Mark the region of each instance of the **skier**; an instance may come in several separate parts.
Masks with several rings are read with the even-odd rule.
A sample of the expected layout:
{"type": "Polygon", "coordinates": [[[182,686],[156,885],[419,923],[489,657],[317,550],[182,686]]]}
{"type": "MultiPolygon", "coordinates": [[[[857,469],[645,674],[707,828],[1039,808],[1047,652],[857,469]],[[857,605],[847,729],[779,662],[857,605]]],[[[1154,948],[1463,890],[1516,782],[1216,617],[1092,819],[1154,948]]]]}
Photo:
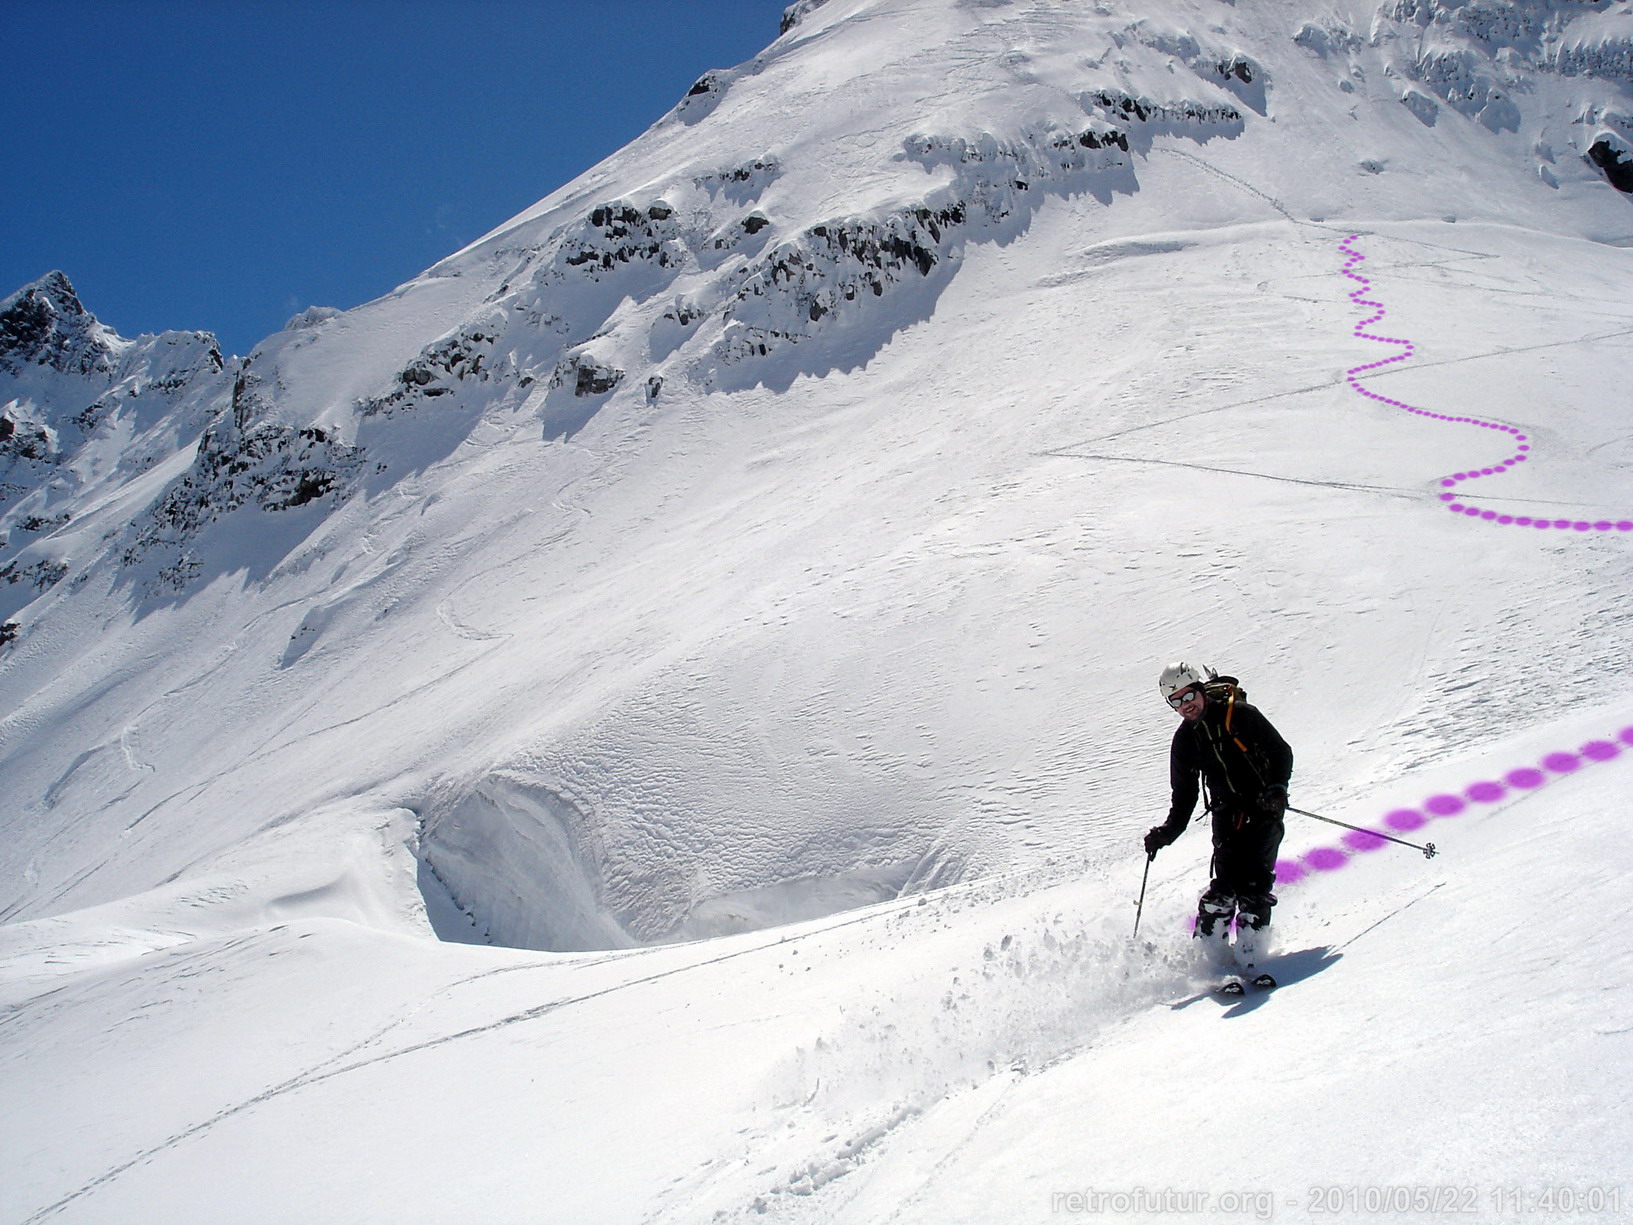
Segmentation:
{"type": "MultiPolygon", "coordinates": [[[[1166,822],[1151,829],[1143,841],[1149,859],[1180,836],[1189,824],[1198,796],[1200,776],[1213,822],[1212,881],[1199,902],[1196,935],[1203,939],[1215,966],[1229,965],[1231,919],[1236,918],[1235,961],[1250,970],[1267,944],[1273,905],[1274,863],[1282,839],[1293,751],[1261,712],[1247,704],[1233,677],[1220,677],[1214,670],[1181,662],[1163,669],[1158,690],[1183,719],[1172,740],[1170,759],[1172,803],[1166,822]]],[[[1273,978],[1260,974],[1256,985],[1274,986],[1273,978]]]]}

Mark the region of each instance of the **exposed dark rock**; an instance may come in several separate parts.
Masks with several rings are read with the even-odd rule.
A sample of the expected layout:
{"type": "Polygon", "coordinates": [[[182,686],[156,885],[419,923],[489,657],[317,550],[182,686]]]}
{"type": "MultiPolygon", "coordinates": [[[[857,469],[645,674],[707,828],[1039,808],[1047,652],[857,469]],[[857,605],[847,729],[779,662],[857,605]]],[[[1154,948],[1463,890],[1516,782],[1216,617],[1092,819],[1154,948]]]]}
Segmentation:
{"type": "Polygon", "coordinates": [[[69,567],[64,563],[42,559],[28,565],[21,565],[14,560],[0,569],[0,582],[11,584],[26,583],[31,585],[38,591],[43,592],[57,583],[67,574],[69,567]]]}
{"type": "Polygon", "coordinates": [[[1633,35],[1624,29],[1615,36],[1564,42],[1554,60],[1554,68],[1563,75],[1582,75],[1633,84],[1633,35]]]}
{"type": "Polygon", "coordinates": [[[672,208],[659,202],[642,210],[627,204],[602,205],[592,210],[587,219],[588,233],[565,241],[560,248],[560,261],[565,267],[586,272],[593,278],[620,267],[649,261],[665,268],[681,264],[683,256],[674,242],[676,235],[672,208]]]}
{"type": "Polygon", "coordinates": [[[283,508],[291,508],[309,503],[323,496],[334,487],[336,478],[333,472],[319,470],[299,473],[295,489],[289,496],[283,508]]]}
{"type": "Polygon", "coordinates": [[[1510,46],[1536,46],[1544,28],[1541,12],[1524,5],[1507,4],[1501,5],[1474,3],[1447,14],[1454,26],[1471,37],[1491,47],[1510,46]]]}
{"type": "Polygon", "coordinates": [[[487,361],[496,338],[485,330],[472,330],[447,338],[428,347],[396,377],[400,385],[388,394],[361,402],[360,407],[364,416],[387,415],[413,408],[429,399],[454,394],[461,381],[487,381],[491,374],[487,361]]]}
{"type": "Polygon", "coordinates": [[[572,386],[574,396],[580,398],[607,394],[616,388],[625,375],[625,371],[602,364],[584,353],[569,355],[558,366],[551,380],[551,387],[572,386]]]}
{"type": "MultiPolygon", "coordinates": [[[[956,258],[967,226],[985,221],[1002,224],[1037,207],[1038,198],[1053,190],[1091,190],[1108,194],[1127,181],[1133,130],[1147,143],[1154,135],[1180,133],[1200,139],[1238,134],[1245,120],[1235,105],[1180,100],[1159,102],[1104,88],[1077,97],[1088,114],[1081,130],[1025,132],[1007,141],[986,133],[969,136],[913,135],[904,142],[905,157],[931,171],[950,167],[954,182],[930,201],[880,219],[829,221],[769,249],[743,271],[741,284],[723,309],[727,327],[713,351],[724,366],[767,355],[775,348],[811,337],[813,329],[857,301],[883,297],[894,286],[932,273],[956,258]]],[[[1193,40],[1178,48],[1202,70],[1216,64],[1233,86],[1250,81],[1262,93],[1263,72],[1244,56],[1203,56],[1193,40]]],[[[731,234],[716,238],[718,248],[732,245],[731,234]]],[[[747,231],[760,214],[753,214],[741,224],[747,231]]]]}
{"type": "Polygon", "coordinates": [[[176,551],[179,559],[159,575],[162,584],[180,588],[195,570],[186,546],[208,525],[245,505],[256,505],[269,512],[285,511],[346,490],[363,465],[362,449],[341,443],[320,427],[294,428],[273,422],[248,423],[257,402],[254,376],[241,375],[235,391],[233,414],[203,433],[192,468],[166,488],[144,517],[133,543],[125,550],[121,561],[131,565],[156,548],[167,545],[176,551]]]}
{"type": "MultiPolygon", "coordinates": [[[[0,416],[0,503],[11,503],[33,491],[52,490],[47,505],[68,505],[87,482],[87,476],[134,475],[193,443],[207,420],[219,410],[226,390],[223,359],[213,337],[206,333],[170,332],[123,341],[86,312],[66,280],[56,273],[8,299],[0,313],[7,316],[8,359],[0,362],[7,375],[22,374],[18,361],[45,367],[64,377],[28,380],[31,388],[0,416]],[[126,435],[110,463],[105,452],[91,463],[80,462],[88,443],[111,430],[126,435]]],[[[16,531],[37,534],[53,531],[69,521],[67,515],[39,513],[21,518],[16,531]]]]}
{"type": "Polygon", "coordinates": [[[45,281],[62,288],[59,296],[45,292],[44,285],[24,290],[16,300],[0,317],[0,348],[27,356],[44,344],[55,329],[60,315],[67,314],[71,317],[85,314],[67,281],[58,273],[52,273],[45,281]],[[52,296],[57,296],[61,307],[53,309],[52,296]]]}
{"type": "Polygon", "coordinates": [[[725,95],[730,85],[738,74],[736,70],[711,70],[700,77],[676,105],[672,113],[685,123],[689,125],[699,122],[713,112],[725,95]]]}
{"type": "Polygon", "coordinates": [[[962,205],[955,205],[934,211],[925,206],[914,210],[913,215],[929,234],[932,239],[937,242],[941,240],[944,230],[961,225],[966,221],[966,211],[962,205]]]}
{"type": "Polygon", "coordinates": [[[743,285],[726,309],[726,316],[739,322],[715,349],[727,364],[767,354],[774,345],[803,339],[805,324],[818,322],[845,302],[866,296],[883,297],[887,288],[914,275],[929,276],[943,258],[939,247],[949,240],[949,232],[967,219],[962,204],[937,209],[922,207],[878,221],[851,220],[818,225],[792,241],[778,246],[747,271],[743,285]]]}
{"type": "Polygon", "coordinates": [[[255,416],[266,409],[267,405],[258,392],[259,377],[247,361],[236,374],[230,402],[232,420],[236,429],[240,431],[247,429],[255,416]]]}
{"type": "Polygon", "coordinates": [[[695,177],[693,181],[697,186],[711,193],[722,191],[734,198],[752,198],[757,195],[780,173],[780,165],[775,158],[761,158],[747,164],[695,177]]]}
{"type": "Polygon", "coordinates": [[[606,394],[612,391],[622,379],[624,371],[599,366],[581,365],[577,369],[574,393],[577,397],[606,394]]]}
{"type": "MultiPolygon", "coordinates": [[[[824,242],[830,254],[839,253],[864,269],[897,271],[911,264],[923,275],[928,275],[938,258],[932,246],[924,244],[911,225],[906,234],[899,234],[889,227],[866,223],[854,224],[818,225],[809,232],[824,242]]],[[[928,230],[935,220],[947,225],[955,214],[953,210],[945,210],[921,222],[928,230]]],[[[774,263],[772,277],[774,282],[785,266],[774,263]]]]}
{"type": "Polygon", "coordinates": [[[10,456],[38,462],[52,462],[56,457],[56,448],[50,432],[43,426],[29,421],[18,422],[7,416],[0,416],[0,457],[10,456]]]}
{"type": "Polygon", "coordinates": [[[1633,193],[1633,156],[1624,149],[1615,148],[1608,136],[1602,136],[1588,149],[1588,157],[1604,174],[1612,186],[1625,193],[1633,193]]]}
{"type": "MultiPolygon", "coordinates": [[[[1518,128],[1519,112],[1493,79],[1488,58],[1472,50],[1442,48],[1421,56],[1412,68],[1413,74],[1447,104],[1466,115],[1477,118],[1494,130],[1518,128]]],[[[1426,122],[1430,122],[1422,105],[1403,99],[1426,122]]]]}
{"type": "Polygon", "coordinates": [[[684,301],[678,301],[674,307],[664,313],[663,317],[672,321],[683,327],[688,327],[705,316],[705,312],[694,304],[684,301]]]}
{"type": "Polygon", "coordinates": [[[8,645],[18,638],[21,628],[20,623],[13,621],[6,621],[0,624],[0,647],[8,645]]]}
{"type": "MultiPolygon", "coordinates": [[[[1151,116],[1153,107],[1127,94],[1104,90],[1094,92],[1091,96],[1093,102],[1107,110],[1119,112],[1126,118],[1132,118],[1142,122],[1147,121],[1151,116]]],[[[1101,147],[1097,143],[1091,147],[1101,147]]]]}
{"type": "Polygon", "coordinates": [[[1496,130],[1518,128],[1514,105],[1503,96],[1508,75],[1502,65],[1520,63],[1570,76],[1582,75],[1633,83],[1633,39],[1623,30],[1596,29],[1574,37],[1572,23],[1585,14],[1607,11],[1603,0],[1576,0],[1572,3],[1543,4],[1535,0],[1397,0],[1380,14],[1383,18],[1434,31],[1435,38],[1412,71],[1450,105],[1470,115],[1479,114],[1482,122],[1496,130]]]}
{"type": "Polygon", "coordinates": [[[780,23],[779,34],[786,34],[797,25],[806,15],[825,4],[828,0],[797,0],[797,2],[789,5],[783,12],[780,23]]]}
{"type": "Polygon", "coordinates": [[[46,365],[66,373],[104,373],[112,368],[114,349],[102,335],[98,321],[84,309],[67,277],[55,270],[0,303],[0,368],[15,374],[27,364],[46,365]]]}
{"type": "MultiPolygon", "coordinates": [[[[967,136],[913,135],[904,142],[905,157],[934,173],[950,167],[953,181],[925,202],[881,218],[829,221],[768,248],[740,272],[741,281],[721,310],[725,327],[713,353],[723,366],[762,356],[783,345],[802,342],[859,302],[885,297],[894,285],[933,276],[939,267],[955,262],[968,225],[984,223],[1011,224],[1014,217],[1028,215],[1050,191],[1090,191],[1105,199],[1118,190],[1133,190],[1130,158],[1137,130],[1142,151],[1157,136],[1179,134],[1201,140],[1240,134],[1246,112],[1235,104],[1184,99],[1156,101],[1114,89],[1099,89],[1076,96],[1086,113],[1081,128],[1019,133],[1007,140],[984,132],[967,136]]],[[[1246,56],[1227,51],[1204,53],[1192,39],[1175,48],[1201,77],[1216,71],[1250,107],[1263,91],[1264,73],[1246,56]]],[[[732,249],[743,235],[765,231],[771,221],[754,210],[735,227],[711,236],[714,250],[732,249]]],[[[751,176],[746,167],[694,180],[711,191],[751,176]]],[[[666,317],[684,323],[690,320],[672,309],[666,317]]]]}
{"type": "MultiPolygon", "coordinates": [[[[215,372],[220,373],[225,367],[225,360],[220,350],[218,341],[212,333],[196,332],[190,334],[208,343],[206,357],[215,372]]],[[[185,380],[178,379],[166,384],[158,385],[167,390],[178,389],[185,380]]]]}

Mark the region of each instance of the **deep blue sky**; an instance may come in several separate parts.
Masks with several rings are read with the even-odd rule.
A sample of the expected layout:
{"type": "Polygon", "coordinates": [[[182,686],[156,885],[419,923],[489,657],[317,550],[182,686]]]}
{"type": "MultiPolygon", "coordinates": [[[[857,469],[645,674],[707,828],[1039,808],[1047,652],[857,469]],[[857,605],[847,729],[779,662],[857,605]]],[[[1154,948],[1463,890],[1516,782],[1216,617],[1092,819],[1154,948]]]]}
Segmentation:
{"type": "Polygon", "coordinates": [[[172,328],[213,330],[227,353],[243,353],[308,304],[349,308],[384,293],[528,206],[628,142],[665,113],[705,70],[748,60],[777,37],[782,0],[0,0],[0,200],[0,298],[56,267],[70,276],[87,308],[126,336],[172,328]]]}

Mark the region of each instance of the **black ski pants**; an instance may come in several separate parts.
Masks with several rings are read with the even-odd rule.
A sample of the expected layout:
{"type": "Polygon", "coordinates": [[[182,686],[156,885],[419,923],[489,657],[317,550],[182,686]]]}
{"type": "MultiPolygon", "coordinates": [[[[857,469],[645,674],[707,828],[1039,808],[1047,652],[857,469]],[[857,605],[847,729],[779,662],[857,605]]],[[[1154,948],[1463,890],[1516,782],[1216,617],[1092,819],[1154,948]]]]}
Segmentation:
{"type": "Polygon", "coordinates": [[[1271,891],[1275,880],[1275,861],[1284,833],[1284,820],[1256,810],[1220,808],[1213,813],[1213,844],[1212,879],[1207,896],[1233,910],[1240,909],[1262,916],[1267,922],[1275,899],[1271,891]]]}

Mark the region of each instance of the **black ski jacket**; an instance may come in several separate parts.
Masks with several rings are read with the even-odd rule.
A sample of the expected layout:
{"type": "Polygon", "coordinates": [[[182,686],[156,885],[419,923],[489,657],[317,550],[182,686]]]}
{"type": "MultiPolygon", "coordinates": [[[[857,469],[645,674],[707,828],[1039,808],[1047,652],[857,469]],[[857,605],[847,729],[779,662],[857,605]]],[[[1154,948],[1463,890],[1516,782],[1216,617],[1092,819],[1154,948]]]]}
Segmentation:
{"type": "Polygon", "coordinates": [[[1207,784],[1211,811],[1259,812],[1264,791],[1271,786],[1287,787],[1293,767],[1293,751],[1258,709],[1239,700],[1230,708],[1226,701],[1209,698],[1199,719],[1182,723],[1173,736],[1170,757],[1172,804],[1167,823],[1176,835],[1188,826],[1199,794],[1198,776],[1207,784]],[[1231,727],[1225,727],[1228,710],[1231,727]]]}

